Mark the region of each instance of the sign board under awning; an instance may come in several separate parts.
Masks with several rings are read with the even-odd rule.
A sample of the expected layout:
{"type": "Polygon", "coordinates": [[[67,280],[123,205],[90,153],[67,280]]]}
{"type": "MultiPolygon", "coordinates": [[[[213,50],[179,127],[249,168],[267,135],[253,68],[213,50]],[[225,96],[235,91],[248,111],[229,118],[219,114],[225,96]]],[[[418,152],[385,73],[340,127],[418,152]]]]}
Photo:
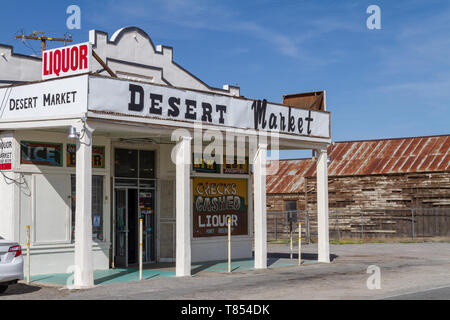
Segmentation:
{"type": "Polygon", "coordinates": [[[330,114],[325,112],[294,108],[265,102],[217,94],[130,81],[92,76],[89,79],[89,110],[143,117],[147,117],[188,122],[200,122],[206,124],[245,129],[252,129],[324,138],[330,138],[330,114]]]}
{"type": "Polygon", "coordinates": [[[81,76],[49,81],[40,82],[31,84],[0,88],[0,120],[35,120],[53,118],[60,116],[78,116],[87,111],[87,95],[88,75],[81,76]]]}

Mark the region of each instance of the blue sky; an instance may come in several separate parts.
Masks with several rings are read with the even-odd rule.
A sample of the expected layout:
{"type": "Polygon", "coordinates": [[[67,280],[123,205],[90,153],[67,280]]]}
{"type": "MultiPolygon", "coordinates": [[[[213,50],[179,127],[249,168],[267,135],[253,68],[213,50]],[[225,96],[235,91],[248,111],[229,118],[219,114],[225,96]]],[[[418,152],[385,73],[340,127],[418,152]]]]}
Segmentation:
{"type": "MultiPolygon", "coordinates": [[[[0,13],[0,43],[14,45],[16,52],[32,54],[32,50],[13,38],[17,32],[45,31],[49,36],[61,36],[70,31],[75,42],[87,41],[90,28],[105,31],[111,35],[121,27],[135,25],[145,30],[156,44],[174,46],[174,60],[208,84],[219,87],[225,84],[238,84],[246,97],[281,102],[283,94],[326,89],[327,93],[327,105],[332,114],[332,137],[335,141],[444,134],[450,134],[450,2],[446,0],[350,1],[345,0],[237,1],[176,0],[156,1],[143,0],[77,1],[42,1],[11,1],[3,3],[0,13]],[[82,30],[66,30],[66,9],[72,3],[81,7],[82,30]],[[367,6],[375,4],[381,8],[381,30],[370,30],[366,28],[367,6]]],[[[282,157],[295,157],[305,153],[287,152],[282,157]]],[[[38,52],[39,42],[28,42],[38,52]]]]}

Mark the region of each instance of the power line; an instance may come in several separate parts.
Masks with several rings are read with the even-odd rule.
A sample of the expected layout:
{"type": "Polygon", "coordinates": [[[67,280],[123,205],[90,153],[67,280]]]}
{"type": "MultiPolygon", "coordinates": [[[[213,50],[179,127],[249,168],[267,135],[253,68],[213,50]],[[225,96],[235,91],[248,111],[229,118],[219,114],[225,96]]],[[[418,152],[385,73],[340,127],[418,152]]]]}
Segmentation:
{"type": "Polygon", "coordinates": [[[45,51],[47,47],[47,41],[55,41],[64,42],[64,46],[68,42],[73,42],[71,34],[67,33],[64,36],[64,38],[58,38],[48,37],[44,35],[46,33],[39,31],[34,31],[29,35],[25,35],[23,31],[22,29],[21,35],[15,35],[15,39],[22,39],[22,43],[33,51],[37,55],[35,50],[29,45],[27,44],[25,40],[27,39],[34,40],[40,40],[41,42],[41,57],[44,50],[45,51]]]}

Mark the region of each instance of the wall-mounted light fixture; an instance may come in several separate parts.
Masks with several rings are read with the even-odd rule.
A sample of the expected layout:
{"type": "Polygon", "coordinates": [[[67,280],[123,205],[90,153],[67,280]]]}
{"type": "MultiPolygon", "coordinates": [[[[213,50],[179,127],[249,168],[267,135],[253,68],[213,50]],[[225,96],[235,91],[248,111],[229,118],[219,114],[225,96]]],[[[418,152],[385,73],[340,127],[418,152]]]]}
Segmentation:
{"type": "Polygon", "coordinates": [[[76,127],[72,126],[69,129],[68,139],[81,139],[84,135],[86,128],[86,116],[82,116],[81,120],[83,124],[83,128],[81,133],[78,133],[76,127]]]}
{"type": "Polygon", "coordinates": [[[77,131],[75,127],[74,128],[73,126],[69,128],[69,133],[67,138],[70,139],[78,139],[80,135],[77,131]]]}

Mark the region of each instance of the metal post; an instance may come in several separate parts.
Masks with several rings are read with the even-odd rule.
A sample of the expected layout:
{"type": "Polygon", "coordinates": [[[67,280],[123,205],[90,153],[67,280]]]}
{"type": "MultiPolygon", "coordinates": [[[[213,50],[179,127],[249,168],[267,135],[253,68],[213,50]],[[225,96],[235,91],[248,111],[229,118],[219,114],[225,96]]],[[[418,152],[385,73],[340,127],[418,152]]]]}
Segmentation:
{"type": "Polygon", "coordinates": [[[301,263],[301,242],[302,236],[301,238],[302,231],[301,227],[301,223],[299,220],[298,227],[298,264],[300,267],[301,263]]]}
{"type": "Polygon", "coordinates": [[[309,214],[308,210],[306,210],[306,214],[307,226],[307,230],[308,244],[310,244],[311,243],[310,228],[309,214]]]}
{"type": "Polygon", "coordinates": [[[293,255],[293,229],[292,222],[293,221],[289,222],[289,229],[290,245],[290,258],[292,261],[293,255]]]}
{"type": "Polygon", "coordinates": [[[30,227],[31,226],[27,225],[27,230],[26,234],[27,238],[27,274],[27,284],[30,284],[30,227]]]}
{"type": "Polygon", "coordinates": [[[141,217],[139,220],[139,280],[142,280],[143,258],[143,220],[141,217]]]}
{"type": "Polygon", "coordinates": [[[288,227],[289,219],[288,220],[289,216],[289,211],[287,211],[286,214],[286,229],[285,227],[286,233],[286,245],[289,246],[289,231],[288,227]]]}
{"type": "Polygon", "coordinates": [[[275,240],[277,240],[277,231],[278,227],[277,222],[277,214],[275,214],[275,240]]]}
{"type": "Polygon", "coordinates": [[[227,219],[228,233],[228,271],[230,274],[231,270],[231,222],[230,218],[227,219]]]}
{"type": "Polygon", "coordinates": [[[362,210],[360,214],[361,216],[361,238],[364,242],[364,230],[363,219],[363,215],[362,210]]]}
{"type": "Polygon", "coordinates": [[[411,209],[411,220],[412,224],[411,222],[412,232],[412,238],[414,241],[415,237],[415,229],[414,214],[414,209],[411,209]]]}
{"type": "Polygon", "coordinates": [[[341,241],[341,231],[339,229],[339,211],[336,210],[335,212],[336,214],[336,223],[338,230],[338,241],[341,241]]]}

